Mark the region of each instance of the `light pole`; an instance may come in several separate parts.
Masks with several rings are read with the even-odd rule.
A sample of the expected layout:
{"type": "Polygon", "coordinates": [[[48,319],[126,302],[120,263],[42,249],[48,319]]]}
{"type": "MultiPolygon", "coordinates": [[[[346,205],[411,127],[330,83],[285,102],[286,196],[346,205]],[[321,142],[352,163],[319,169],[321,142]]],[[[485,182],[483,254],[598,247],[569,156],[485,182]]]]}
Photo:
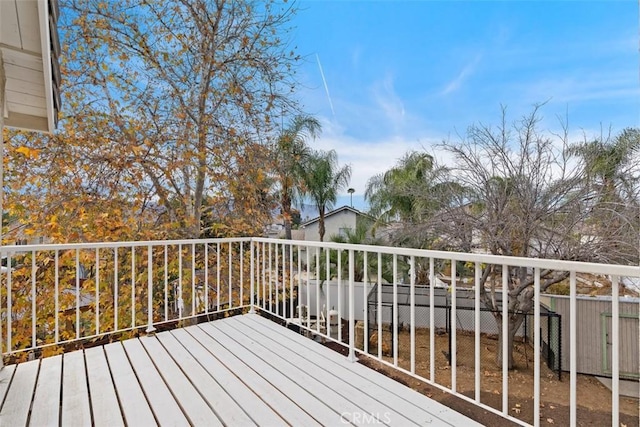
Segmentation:
{"type": "Polygon", "coordinates": [[[355,191],[355,189],[354,188],[350,188],[346,191],[350,194],[350,200],[351,208],[353,208],[353,194],[355,191]]]}

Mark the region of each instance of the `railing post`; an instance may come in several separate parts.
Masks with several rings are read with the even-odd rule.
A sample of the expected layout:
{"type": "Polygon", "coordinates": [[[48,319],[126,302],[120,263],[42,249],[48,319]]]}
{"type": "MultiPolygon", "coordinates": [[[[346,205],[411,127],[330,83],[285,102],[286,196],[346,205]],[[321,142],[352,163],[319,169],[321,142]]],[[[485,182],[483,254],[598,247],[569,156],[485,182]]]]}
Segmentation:
{"type": "MultiPolygon", "coordinates": [[[[0,141],[0,146],[0,250],[2,247],[2,238],[3,202],[4,194],[3,190],[4,166],[4,141],[0,141]]],[[[0,97],[1,105],[4,106],[5,96],[5,91],[6,79],[4,69],[3,56],[1,51],[0,53],[0,97]]],[[[3,359],[3,344],[2,323],[0,319],[0,369],[4,368],[3,359]]],[[[0,132],[2,132],[4,125],[4,114],[0,114],[0,132]]],[[[10,269],[11,265],[7,262],[7,271],[9,276],[11,274],[10,269]]],[[[11,289],[8,287],[7,291],[9,296],[11,289]]],[[[9,316],[8,307],[7,308],[7,317],[9,316]]],[[[0,261],[1,259],[1,251],[0,253],[0,261]]],[[[9,258],[7,254],[7,261],[9,258]]],[[[0,306],[0,313],[2,311],[0,306]]]]}
{"type": "Polygon", "coordinates": [[[149,245],[148,248],[148,308],[148,326],[146,330],[146,334],[152,334],[156,329],[153,325],[153,289],[152,266],[153,257],[152,254],[152,245],[149,245]]]}
{"type": "Polygon", "coordinates": [[[255,273],[254,250],[254,243],[252,238],[250,241],[250,301],[250,308],[249,313],[254,314],[256,313],[255,308],[255,273]]]}
{"type": "Polygon", "coordinates": [[[354,250],[350,248],[349,253],[349,351],[348,360],[351,362],[355,362],[358,360],[355,356],[355,309],[355,305],[354,296],[355,298],[354,286],[355,277],[354,270],[354,250]]]}

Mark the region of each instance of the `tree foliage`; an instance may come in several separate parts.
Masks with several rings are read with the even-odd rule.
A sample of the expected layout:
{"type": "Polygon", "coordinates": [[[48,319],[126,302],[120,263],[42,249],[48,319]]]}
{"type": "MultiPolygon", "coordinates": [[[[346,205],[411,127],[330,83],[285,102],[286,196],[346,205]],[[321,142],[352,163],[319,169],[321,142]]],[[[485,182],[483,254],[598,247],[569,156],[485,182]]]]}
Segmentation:
{"type": "Polygon", "coordinates": [[[292,100],[294,67],[298,58],[287,40],[288,22],[295,9],[279,2],[180,0],[153,2],[138,0],[101,1],[89,0],[62,1],[61,32],[65,59],[63,65],[65,114],[58,134],[50,138],[19,135],[12,138],[10,208],[24,216],[26,224],[51,224],[52,230],[47,235],[59,241],[135,238],[146,235],[196,237],[203,233],[232,235],[257,233],[268,219],[273,203],[269,194],[269,139],[273,132],[274,115],[297,108],[292,100]],[[107,221],[106,231],[122,230],[121,234],[98,231],[99,225],[107,221]],[[87,214],[75,215],[82,208],[87,214]]]}
{"type": "MultiPolygon", "coordinates": [[[[499,255],[632,264],[639,263],[638,237],[640,230],[640,177],[637,160],[633,161],[640,144],[637,130],[628,128],[611,140],[601,138],[572,144],[565,127],[562,135],[550,135],[541,130],[541,106],[535,106],[530,113],[513,122],[508,121],[505,108],[498,126],[472,124],[458,141],[445,141],[439,148],[453,156],[451,169],[443,169],[436,180],[424,180],[435,176],[424,172],[434,170],[430,155],[423,153],[409,153],[393,168],[370,181],[368,196],[377,215],[404,220],[394,231],[394,242],[410,246],[471,252],[478,251],[499,255]],[[417,208],[422,205],[432,209],[417,208]]],[[[533,276],[526,268],[509,267],[506,273],[508,290],[509,336],[503,338],[508,340],[508,366],[513,367],[513,339],[525,316],[533,307],[533,276]]],[[[497,297],[503,280],[502,266],[483,266],[480,285],[482,303],[493,312],[499,326],[502,321],[502,301],[497,297]]],[[[567,272],[542,271],[541,290],[565,280],[567,272]]]]}
{"type": "Polygon", "coordinates": [[[309,157],[305,165],[304,180],[306,193],[318,210],[319,218],[319,233],[320,241],[323,241],[325,233],[325,226],[324,222],[326,211],[333,209],[336,202],[338,193],[342,190],[348,187],[351,174],[351,166],[347,165],[339,166],[337,154],[334,149],[329,151],[315,151],[309,157]]]}
{"type": "Polygon", "coordinates": [[[315,139],[321,131],[321,124],[316,118],[306,115],[297,115],[292,121],[288,127],[281,130],[278,136],[272,151],[272,159],[274,182],[282,216],[285,226],[285,238],[291,240],[292,206],[301,201],[306,190],[305,181],[309,159],[313,151],[307,143],[308,139],[315,139]]]}

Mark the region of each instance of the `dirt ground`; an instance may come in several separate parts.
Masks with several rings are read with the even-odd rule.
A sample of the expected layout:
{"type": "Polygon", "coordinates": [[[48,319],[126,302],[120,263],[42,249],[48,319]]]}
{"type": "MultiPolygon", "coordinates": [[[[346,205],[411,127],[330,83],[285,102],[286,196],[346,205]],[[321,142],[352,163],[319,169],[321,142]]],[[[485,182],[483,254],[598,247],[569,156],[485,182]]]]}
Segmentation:
{"type": "MultiPolygon", "coordinates": [[[[361,357],[360,362],[456,410],[485,425],[498,426],[516,425],[514,423],[419,380],[371,359],[361,357]]],[[[514,355],[516,368],[509,373],[509,412],[511,416],[533,424],[533,347],[524,343],[516,343],[514,355]]],[[[598,426],[611,425],[611,392],[594,377],[585,375],[578,375],[577,388],[578,396],[577,421],[579,426],[598,426]]],[[[569,373],[563,373],[560,381],[557,372],[550,371],[543,360],[541,371],[541,425],[569,425],[569,373]]],[[[498,340],[484,335],[481,339],[481,402],[498,410],[502,408],[502,380],[501,371],[494,362],[498,340]]],[[[474,336],[457,334],[457,351],[456,390],[469,397],[474,397],[474,336]]],[[[449,348],[448,335],[436,335],[435,346],[435,383],[451,388],[451,371],[446,354],[449,348]]],[[[416,330],[416,374],[429,379],[429,329],[416,330]]],[[[620,397],[620,416],[621,426],[640,426],[638,399],[620,397]]],[[[410,370],[410,332],[402,331],[399,336],[398,366],[410,370]]],[[[383,356],[386,361],[393,363],[393,357],[383,356]]],[[[339,350],[336,345],[331,345],[334,349],[339,350]]]]}

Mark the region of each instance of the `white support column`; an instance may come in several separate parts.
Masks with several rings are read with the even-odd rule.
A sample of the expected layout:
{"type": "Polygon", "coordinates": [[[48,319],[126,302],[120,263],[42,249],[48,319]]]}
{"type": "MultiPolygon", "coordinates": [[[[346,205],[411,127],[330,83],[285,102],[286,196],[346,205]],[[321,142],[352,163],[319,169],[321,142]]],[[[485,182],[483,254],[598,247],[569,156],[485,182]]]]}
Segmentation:
{"type": "MultiPolygon", "coordinates": [[[[4,140],[3,136],[4,120],[5,87],[6,79],[4,71],[4,66],[2,52],[0,49],[0,135],[2,135],[2,139],[0,142],[0,260],[2,254],[1,250],[2,246],[2,237],[3,201],[4,194],[3,191],[3,176],[4,140]]],[[[2,324],[0,319],[0,369],[4,368],[2,356],[3,354],[2,347],[2,324]]]]}

